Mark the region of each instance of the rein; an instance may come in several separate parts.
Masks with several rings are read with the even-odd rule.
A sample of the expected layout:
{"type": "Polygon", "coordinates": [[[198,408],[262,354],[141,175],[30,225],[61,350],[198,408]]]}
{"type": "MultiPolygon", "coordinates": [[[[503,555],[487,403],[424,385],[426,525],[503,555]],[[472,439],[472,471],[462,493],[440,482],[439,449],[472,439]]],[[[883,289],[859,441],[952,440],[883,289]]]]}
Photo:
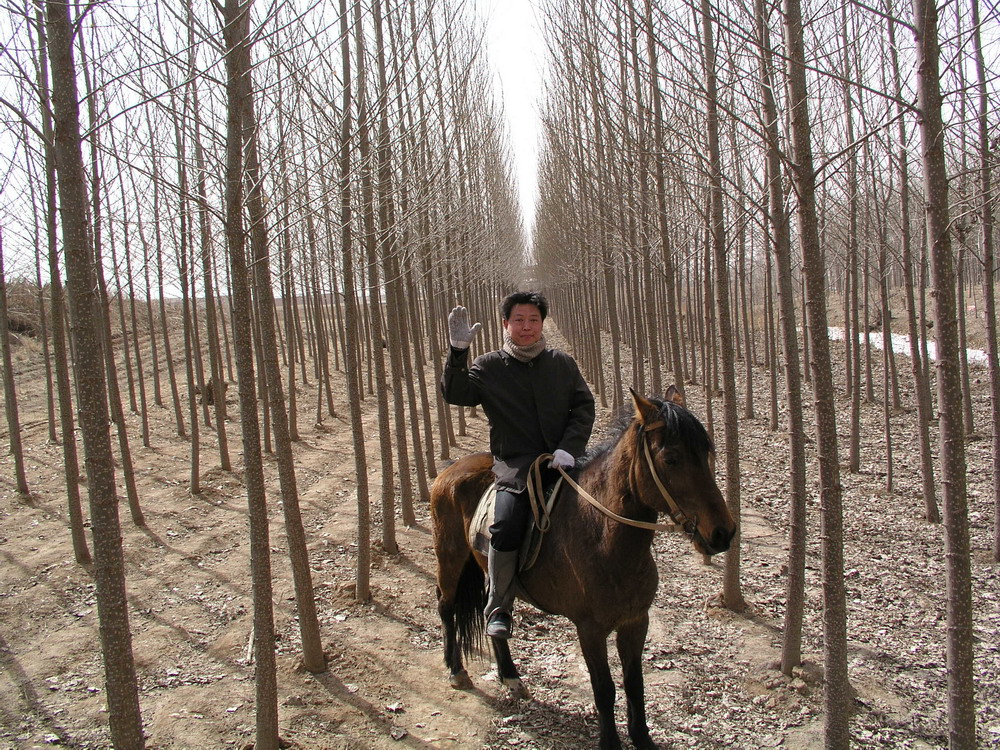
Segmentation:
{"type": "MultiPolygon", "coordinates": [[[[673,523],[666,524],[645,522],[628,518],[613,512],[593,497],[576,482],[562,467],[558,467],[559,473],[577,492],[583,498],[608,517],[623,524],[652,531],[672,531],[681,529],[690,536],[694,536],[696,529],[695,523],[689,519],[673,498],[657,474],[647,440],[642,439],[643,433],[664,427],[664,422],[660,421],[648,427],[639,427],[644,456],[655,485],[668,506],[668,513],[673,523]]],[[[530,504],[536,525],[543,533],[548,530],[551,524],[549,508],[545,506],[541,475],[541,462],[553,458],[552,454],[542,454],[533,463],[529,472],[528,491],[530,504]]],[[[632,471],[633,477],[637,472],[638,452],[633,458],[632,471]]]]}

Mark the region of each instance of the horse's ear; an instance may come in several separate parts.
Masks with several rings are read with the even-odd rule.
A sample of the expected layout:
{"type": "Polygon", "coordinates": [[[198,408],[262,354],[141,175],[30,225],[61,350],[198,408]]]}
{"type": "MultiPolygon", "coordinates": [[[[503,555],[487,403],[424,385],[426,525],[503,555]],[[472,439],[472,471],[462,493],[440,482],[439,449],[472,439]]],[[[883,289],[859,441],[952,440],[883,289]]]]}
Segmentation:
{"type": "Polygon", "coordinates": [[[672,383],[668,388],[665,395],[665,399],[686,408],[686,401],[682,392],[672,383]]]}
{"type": "Polygon", "coordinates": [[[629,389],[632,396],[636,414],[636,417],[640,422],[645,423],[656,415],[658,411],[658,406],[646,398],[638,394],[635,390],[630,387],[629,389]]]}

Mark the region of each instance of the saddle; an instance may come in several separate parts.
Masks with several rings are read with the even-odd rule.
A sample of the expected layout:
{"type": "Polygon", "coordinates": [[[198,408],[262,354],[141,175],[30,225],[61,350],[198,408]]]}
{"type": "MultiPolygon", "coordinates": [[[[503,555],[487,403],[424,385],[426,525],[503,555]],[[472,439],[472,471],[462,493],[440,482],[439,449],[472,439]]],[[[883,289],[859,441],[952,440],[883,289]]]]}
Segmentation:
{"type": "MultiPolygon", "coordinates": [[[[549,528],[549,515],[563,484],[563,478],[561,474],[556,481],[546,486],[542,486],[541,473],[537,468],[542,458],[547,458],[551,456],[543,456],[535,462],[529,475],[528,490],[533,519],[525,536],[519,551],[518,572],[527,571],[533,566],[538,556],[545,533],[549,528]]],[[[485,491],[479,501],[469,527],[469,541],[471,546],[486,557],[488,553],[491,538],[490,527],[494,522],[497,487],[495,481],[485,491]]]]}

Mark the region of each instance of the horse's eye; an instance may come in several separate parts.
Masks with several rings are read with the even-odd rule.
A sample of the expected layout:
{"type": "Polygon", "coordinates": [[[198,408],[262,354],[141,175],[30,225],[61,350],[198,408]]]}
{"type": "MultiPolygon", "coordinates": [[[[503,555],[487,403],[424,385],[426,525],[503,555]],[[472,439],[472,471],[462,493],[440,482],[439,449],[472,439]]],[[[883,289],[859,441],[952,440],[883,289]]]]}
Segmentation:
{"type": "Polygon", "coordinates": [[[664,461],[667,466],[674,467],[678,466],[680,463],[680,457],[677,451],[673,449],[666,449],[662,451],[664,461]]]}

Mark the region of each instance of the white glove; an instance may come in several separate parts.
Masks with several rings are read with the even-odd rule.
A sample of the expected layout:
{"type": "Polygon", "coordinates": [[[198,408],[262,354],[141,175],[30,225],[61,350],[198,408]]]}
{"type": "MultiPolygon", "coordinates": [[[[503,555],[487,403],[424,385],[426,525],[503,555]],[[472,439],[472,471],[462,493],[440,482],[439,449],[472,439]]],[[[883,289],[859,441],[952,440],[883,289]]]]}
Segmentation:
{"type": "Polygon", "coordinates": [[[449,333],[451,346],[461,350],[468,349],[481,328],[481,323],[476,323],[470,327],[468,310],[461,306],[456,306],[448,316],[449,333]]]}
{"type": "Polygon", "coordinates": [[[549,468],[556,468],[569,469],[575,466],[575,458],[567,452],[561,449],[556,449],[554,452],[549,464],[549,468]]]}

